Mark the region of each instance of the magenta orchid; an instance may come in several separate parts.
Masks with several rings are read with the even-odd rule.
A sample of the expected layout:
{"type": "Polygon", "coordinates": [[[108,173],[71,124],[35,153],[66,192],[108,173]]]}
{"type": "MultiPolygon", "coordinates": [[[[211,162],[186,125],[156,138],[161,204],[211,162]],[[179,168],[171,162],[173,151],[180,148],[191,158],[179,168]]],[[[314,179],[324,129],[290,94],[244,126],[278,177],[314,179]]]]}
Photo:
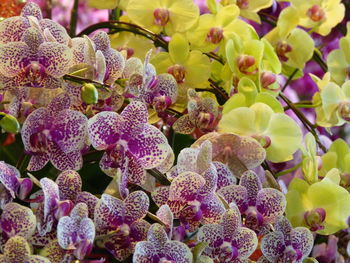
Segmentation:
{"type": "Polygon", "coordinates": [[[69,109],[70,99],[63,94],[53,100],[47,108],[40,108],[31,113],[23,124],[22,133],[22,138],[26,152],[32,156],[27,169],[31,171],[41,170],[49,161],[59,170],[65,170],[69,169],[78,170],[82,167],[82,152],[87,145],[87,117],[80,112],[69,109]]]}
{"type": "Polygon", "coordinates": [[[146,215],[149,205],[149,200],[147,195],[141,191],[136,191],[128,195],[124,201],[121,200],[107,194],[103,194],[96,207],[94,219],[97,235],[107,235],[103,240],[103,245],[116,259],[121,261],[125,259],[133,253],[136,243],[146,239],[148,230],[151,225],[143,219],[146,215]]]}
{"type": "Polygon", "coordinates": [[[93,118],[89,119],[88,126],[89,136],[93,147],[98,150],[106,150],[100,162],[100,166],[103,170],[112,173],[118,168],[122,169],[124,161],[128,160],[128,181],[137,184],[142,183],[145,179],[145,169],[150,169],[161,165],[167,158],[171,150],[166,138],[157,128],[147,123],[147,115],[148,117],[147,107],[141,102],[133,101],[124,109],[120,115],[114,112],[103,112],[96,114],[93,118]]]}

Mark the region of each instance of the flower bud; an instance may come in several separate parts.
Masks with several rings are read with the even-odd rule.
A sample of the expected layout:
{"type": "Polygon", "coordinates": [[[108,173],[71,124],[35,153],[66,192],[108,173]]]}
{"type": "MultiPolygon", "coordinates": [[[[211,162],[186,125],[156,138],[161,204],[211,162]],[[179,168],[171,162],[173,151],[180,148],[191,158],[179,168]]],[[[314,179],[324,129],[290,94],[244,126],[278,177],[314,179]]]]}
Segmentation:
{"type": "Polygon", "coordinates": [[[20,129],[20,126],[17,120],[14,116],[7,114],[3,114],[5,115],[0,116],[0,126],[5,132],[12,133],[18,133],[20,129]]]}
{"type": "Polygon", "coordinates": [[[96,85],[94,85],[90,83],[85,83],[82,88],[81,93],[81,97],[84,103],[85,102],[87,104],[96,104],[98,100],[98,92],[95,86],[96,85]]]}

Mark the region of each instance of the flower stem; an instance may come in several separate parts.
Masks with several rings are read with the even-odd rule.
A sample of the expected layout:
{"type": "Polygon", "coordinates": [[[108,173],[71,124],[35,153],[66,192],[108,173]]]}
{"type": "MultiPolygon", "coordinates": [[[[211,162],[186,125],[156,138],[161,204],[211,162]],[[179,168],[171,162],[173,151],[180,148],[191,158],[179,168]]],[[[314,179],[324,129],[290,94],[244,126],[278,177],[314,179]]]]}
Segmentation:
{"type": "Polygon", "coordinates": [[[171,183],[167,177],[158,170],[154,168],[155,169],[151,169],[147,170],[148,173],[156,179],[163,185],[170,185],[171,183]]]}
{"type": "Polygon", "coordinates": [[[78,12],[78,10],[79,0],[74,0],[74,4],[71,12],[70,27],[70,35],[71,37],[75,37],[77,24],[78,12]]]}

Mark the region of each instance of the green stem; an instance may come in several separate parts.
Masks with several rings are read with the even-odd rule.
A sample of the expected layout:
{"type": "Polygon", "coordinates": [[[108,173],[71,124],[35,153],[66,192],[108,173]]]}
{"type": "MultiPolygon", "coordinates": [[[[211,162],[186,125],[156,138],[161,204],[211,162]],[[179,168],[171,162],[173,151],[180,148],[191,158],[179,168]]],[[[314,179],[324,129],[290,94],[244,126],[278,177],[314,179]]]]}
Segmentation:
{"type": "Polygon", "coordinates": [[[303,163],[298,163],[298,164],[288,169],[282,171],[275,174],[275,177],[278,177],[292,172],[296,170],[303,165],[301,164],[303,163]]]}
{"type": "Polygon", "coordinates": [[[78,14],[78,10],[79,0],[74,0],[74,4],[71,12],[70,29],[70,35],[71,37],[75,37],[77,24],[78,14]]]}
{"type": "Polygon", "coordinates": [[[313,57],[312,57],[314,61],[318,64],[323,71],[324,72],[326,73],[328,71],[328,67],[326,63],[318,53],[316,50],[313,54],[313,57]]]}

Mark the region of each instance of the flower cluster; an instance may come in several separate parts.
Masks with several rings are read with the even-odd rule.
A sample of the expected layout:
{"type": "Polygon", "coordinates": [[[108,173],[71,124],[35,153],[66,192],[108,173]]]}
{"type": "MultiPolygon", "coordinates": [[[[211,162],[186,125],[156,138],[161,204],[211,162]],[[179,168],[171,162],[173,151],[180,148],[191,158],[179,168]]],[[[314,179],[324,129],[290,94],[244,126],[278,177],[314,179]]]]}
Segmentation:
{"type": "Polygon", "coordinates": [[[39,0],[3,0],[0,7],[0,262],[13,263],[118,262],[157,263],[326,262],[348,262],[350,258],[350,149],[349,142],[350,102],[350,3],[341,0],[283,1],[261,0],[91,0],[73,1],[59,0],[46,4],[39,0]],[[71,18],[56,16],[58,8],[71,18]],[[92,24],[81,31],[81,24],[92,24]],[[88,19],[87,10],[94,12],[88,19]]]}

